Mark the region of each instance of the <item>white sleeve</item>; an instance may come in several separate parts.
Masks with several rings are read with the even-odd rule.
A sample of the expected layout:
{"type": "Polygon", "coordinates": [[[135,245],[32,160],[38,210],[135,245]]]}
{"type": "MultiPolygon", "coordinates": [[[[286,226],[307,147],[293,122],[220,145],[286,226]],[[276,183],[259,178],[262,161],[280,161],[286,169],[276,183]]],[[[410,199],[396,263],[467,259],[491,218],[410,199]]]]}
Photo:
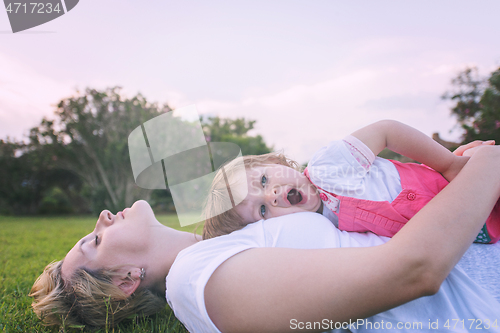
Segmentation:
{"type": "Polygon", "coordinates": [[[375,156],[371,150],[371,149],[367,147],[364,143],[357,138],[353,136],[349,135],[343,139],[344,143],[352,155],[361,166],[368,170],[374,161],[375,160],[375,156]]]}
{"type": "Polygon", "coordinates": [[[357,197],[360,191],[365,192],[365,179],[375,158],[373,152],[358,139],[352,136],[348,136],[344,139],[339,141],[332,141],[326,146],[320,149],[313,157],[308,165],[308,171],[312,183],[326,191],[339,195],[350,196],[357,197]]]}
{"type": "Polygon", "coordinates": [[[262,222],[256,222],[241,230],[236,231],[231,234],[213,238],[199,242],[181,251],[177,256],[166,278],[166,298],[168,303],[175,315],[185,326],[189,332],[210,333],[221,333],[211,320],[205,307],[204,290],[209,279],[215,270],[230,257],[248,249],[256,247],[263,247],[265,239],[262,222]]]}

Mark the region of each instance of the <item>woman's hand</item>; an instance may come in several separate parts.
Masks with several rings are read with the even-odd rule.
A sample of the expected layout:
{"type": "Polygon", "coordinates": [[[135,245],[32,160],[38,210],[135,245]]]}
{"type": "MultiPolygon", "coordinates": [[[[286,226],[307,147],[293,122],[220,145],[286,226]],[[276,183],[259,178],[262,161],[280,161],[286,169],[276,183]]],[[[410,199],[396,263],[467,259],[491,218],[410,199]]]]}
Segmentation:
{"type": "Polygon", "coordinates": [[[494,140],[485,141],[477,140],[461,146],[456,149],[453,153],[454,158],[447,169],[441,172],[445,178],[449,181],[453,180],[458,174],[471,156],[478,151],[481,147],[493,145],[496,144],[494,140]]]}
{"type": "Polygon", "coordinates": [[[493,140],[485,141],[477,140],[461,146],[456,149],[453,153],[454,154],[458,156],[466,156],[470,157],[471,156],[476,152],[479,147],[486,145],[495,145],[495,141],[493,140]]]}

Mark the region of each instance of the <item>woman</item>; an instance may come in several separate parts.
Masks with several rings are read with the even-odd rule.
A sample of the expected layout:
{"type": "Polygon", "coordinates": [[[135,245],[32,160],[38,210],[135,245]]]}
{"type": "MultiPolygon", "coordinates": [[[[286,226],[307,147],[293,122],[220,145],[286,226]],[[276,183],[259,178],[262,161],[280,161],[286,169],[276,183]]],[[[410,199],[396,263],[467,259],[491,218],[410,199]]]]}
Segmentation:
{"type": "MultiPolygon", "coordinates": [[[[155,297],[165,291],[165,279],[167,275],[167,297],[176,314],[190,330],[198,332],[275,332],[308,327],[307,323],[324,323],[325,318],[334,324],[369,317],[375,327],[349,327],[352,331],[377,329],[383,319],[395,324],[399,317],[404,324],[413,318],[422,321],[422,331],[436,323],[441,331],[461,331],[444,327],[446,317],[418,317],[418,310],[425,315],[440,312],[465,321],[463,331],[468,330],[471,318],[482,331],[499,331],[491,323],[500,317],[499,303],[457,271],[446,278],[474,239],[500,194],[500,147],[481,147],[457,177],[389,241],[382,245],[369,248],[323,248],[337,246],[379,245],[385,241],[368,235],[352,235],[340,234],[327,224],[313,218],[323,218],[319,215],[303,213],[292,215],[294,222],[277,219],[256,223],[232,234],[200,242],[192,235],[167,228],[158,223],[146,202],[140,202],[114,216],[107,211],[101,213],[95,230],[77,243],[62,262],[51,265],[33,286],[35,312],[47,315],[49,322],[57,321],[57,314],[69,323],[77,322],[103,327],[107,306],[113,315],[108,321],[116,322],[135,312],[148,314],[163,305],[155,297]],[[427,295],[435,295],[419,299],[397,308],[397,306],[427,295]],[[279,246],[260,248],[259,244],[279,246]],[[487,328],[483,323],[486,319],[490,321],[487,328]]],[[[324,326],[309,326],[317,331],[326,330],[324,326]]],[[[413,329],[398,326],[399,331],[413,329]]]]}

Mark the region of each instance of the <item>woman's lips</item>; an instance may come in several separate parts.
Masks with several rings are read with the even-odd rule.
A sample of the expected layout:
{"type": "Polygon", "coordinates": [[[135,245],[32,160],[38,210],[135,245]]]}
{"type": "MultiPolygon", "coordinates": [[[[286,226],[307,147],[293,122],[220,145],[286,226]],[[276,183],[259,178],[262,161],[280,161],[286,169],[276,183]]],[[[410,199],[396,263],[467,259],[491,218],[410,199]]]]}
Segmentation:
{"type": "Polygon", "coordinates": [[[117,215],[120,215],[123,220],[125,217],[125,212],[129,209],[127,208],[126,208],[122,211],[117,212],[117,215]]]}

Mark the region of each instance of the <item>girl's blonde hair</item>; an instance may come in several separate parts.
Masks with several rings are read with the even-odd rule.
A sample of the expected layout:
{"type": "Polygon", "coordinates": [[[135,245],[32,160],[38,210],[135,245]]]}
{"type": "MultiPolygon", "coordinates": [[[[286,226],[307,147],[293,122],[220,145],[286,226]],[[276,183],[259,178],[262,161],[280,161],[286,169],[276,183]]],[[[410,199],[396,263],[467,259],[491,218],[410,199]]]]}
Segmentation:
{"type": "Polygon", "coordinates": [[[46,326],[53,325],[65,326],[70,325],[83,325],[91,329],[114,326],[121,321],[132,317],[136,314],[143,316],[154,314],[165,307],[166,301],[162,295],[144,288],[137,290],[129,297],[117,286],[112,283],[112,278],[117,275],[117,269],[105,269],[94,271],[80,268],[76,270],[68,281],[64,281],[61,275],[62,260],[47,265],[32,287],[30,296],[34,298],[32,305],[34,311],[46,326]]]}
{"type": "MultiPolygon", "coordinates": [[[[231,198],[227,195],[228,187],[233,187],[237,181],[242,181],[246,182],[246,179],[242,180],[237,177],[238,174],[241,178],[241,173],[237,173],[238,165],[241,165],[241,161],[233,161],[227,163],[220,168],[214,177],[204,210],[205,222],[202,235],[203,239],[208,239],[227,234],[240,229],[246,225],[241,217],[234,208],[228,210],[222,213],[219,213],[226,207],[232,207],[231,198]],[[223,167],[226,176],[222,171],[223,167]],[[228,185],[225,179],[227,179],[228,185]]],[[[284,165],[300,172],[302,171],[302,167],[295,161],[290,159],[280,152],[273,152],[268,154],[243,156],[242,158],[245,169],[271,164],[284,165]]]]}

